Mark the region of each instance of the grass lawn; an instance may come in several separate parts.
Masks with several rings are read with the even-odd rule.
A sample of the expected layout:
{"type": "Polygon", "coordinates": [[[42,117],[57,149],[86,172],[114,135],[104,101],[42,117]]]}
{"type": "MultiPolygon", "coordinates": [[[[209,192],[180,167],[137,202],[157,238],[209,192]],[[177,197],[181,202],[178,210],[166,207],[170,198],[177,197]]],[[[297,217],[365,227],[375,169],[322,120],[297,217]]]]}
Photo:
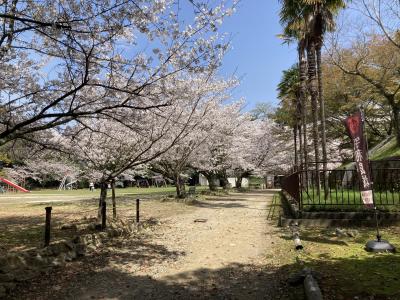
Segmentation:
{"type": "MultiPolygon", "coordinates": [[[[29,193],[12,193],[0,195],[0,256],[3,251],[21,250],[41,246],[43,242],[45,214],[45,206],[52,206],[52,242],[75,235],[83,230],[60,230],[61,225],[73,223],[83,228],[90,222],[90,218],[97,217],[98,200],[100,191],[91,192],[87,189],[80,190],[42,190],[29,193]]],[[[167,203],[160,200],[176,195],[174,186],[164,188],[126,188],[116,189],[117,216],[133,222],[136,212],[136,203],[135,199],[139,198],[143,200],[140,204],[141,219],[162,217],[166,215],[177,214],[192,209],[187,205],[173,201],[167,203]]],[[[112,207],[109,192],[108,194],[107,206],[108,216],[112,216],[112,207]]],[[[208,187],[196,187],[196,192],[200,193],[208,187]]]]}
{"type": "MultiPolygon", "coordinates": [[[[41,190],[34,190],[28,193],[8,193],[0,194],[0,205],[6,200],[8,199],[24,201],[24,200],[31,201],[41,201],[41,199],[48,202],[54,200],[54,201],[73,200],[97,198],[100,196],[100,188],[92,192],[88,189],[65,190],[49,189],[43,189],[41,190]]],[[[175,195],[175,186],[168,186],[166,187],[161,187],[139,188],[135,187],[121,188],[116,188],[116,197],[127,196],[142,196],[146,197],[149,195],[175,195]]],[[[208,186],[197,186],[196,191],[208,190],[208,186]]],[[[110,188],[108,191],[108,198],[111,194],[110,188]]]]}
{"type": "MultiPolygon", "coordinates": [[[[361,196],[359,191],[349,190],[348,189],[332,190],[326,198],[323,189],[321,189],[319,196],[316,189],[309,189],[308,192],[304,191],[302,193],[303,209],[309,211],[323,210],[336,211],[357,211],[366,209],[361,200],[361,196]]],[[[374,191],[374,199],[378,209],[385,211],[396,211],[400,210],[400,191],[396,191],[392,192],[388,191],[374,191]]]]}
{"type": "MultiPolygon", "coordinates": [[[[345,296],[341,299],[352,299],[356,295],[360,296],[381,295],[383,300],[386,297],[394,297],[391,299],[400,299],[399,288],[400,284],[400,280],[398,272],[400,265],[400,254],[383,253],[379,254],[373,254],[365,251],[364,246],[367,241],[375,238],[375,233],[374,229],[368,228],[354,228],[358,233],[356,237],[337,237],[334,233],[335,229],[320,229],[316,228],[312,229],[309,228],[301,230],[301,238],[305,249],[301,251],[295,256],[297,268],[309,267],[321,273],[323,279],[320,281],[325,294],[335,294],[345,296]]],[[[390,227],[382,230],[383,237],[388,240],[398,248],[400,245],[400,240],[399,235],[400,231],[398,227],[390,227]]]]}
{"type": "MultiPolygon", "coordinates": [[[[51,189],[42,189],[40,190],[33,190],[29,193],[18,193],[18,196],[22,196],[25,197],[31,195],[54,195],[79,196],[87,196],[91,197],[94,195],[100,195],[100,189],[96,189],[93,193],[88,189],[61,190],[51,189]]],[[[142,194],[165,193],[171,193],[175,192],[175,186],[169,186],[167,187],[162,187],[156,188],[158,187],[140,188],[135,187],[121,188],[116,188],[116,195],[119,196],[130,194],[136,195],[137,194],[142,194]]],[[[108,190],[110,194],[112,190],[108,190]]],[[[8,194],[3,194],[6,196],[8,194]]]]}
{"type": "MultiPolygon", "coordinates": [[[[370,253],[365,251],[364,247],[367,241],[375,239],[376,232],[374,228],[366,227],[357,227],[341,228],[345,231],[354,233],[354,237],[347,236],[343,237],[336,235],[335,228],[308,228],[300,227],[300,235],[304,248],[304,250],[295,251],[290,228],[282,228],[280,239],[276,246],[278,249],[275,257],[271,258],[279,267],[282,272],[289,274],[301,270],[306,267],[310,268],[320,273],[319,283],[325,299],[358,299],[380,299],[400,299],[400,278],[399,274],[400,264],[400,253],[370,253]]],[[[400,251],[400,228],[396,226],[380,228],[383,238],[388,240],[400,251]]],[[[302,287],[292,287],[293,299],[302,299],[302,287]]]]}

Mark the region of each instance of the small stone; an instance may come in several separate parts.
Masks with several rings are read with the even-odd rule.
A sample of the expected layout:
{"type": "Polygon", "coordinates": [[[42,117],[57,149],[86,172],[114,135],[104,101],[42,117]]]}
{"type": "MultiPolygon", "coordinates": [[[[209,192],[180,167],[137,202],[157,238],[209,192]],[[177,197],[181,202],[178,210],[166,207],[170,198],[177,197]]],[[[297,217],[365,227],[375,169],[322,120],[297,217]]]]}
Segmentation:
{"type": "Polygon", "coordinates": [[[93,244],[96,248],[102,245],[101,241],[100,240],[96,234],[93,234],[92,236],[92,240],[93,244]]]}
{"type": "Polygon", "coordinates": [[[63,225],[62,225],[60,229],[63,230],[77,230],[77,225],[73,224],[65,224],[63,225]]]}
{"type": "Polygon", "coordinates": [[[351,230],[347,232],[347,235],[350,237],[355,237],[359,234],[357,230],[351,230]]]}
{"type": "Polygon", "coordinates": [[[343,230],[339,228],[336,228],[335,232],[337,236],[341,237],[346,236],[346,232],[343,230]]]}
{"type": "Polygon", "coordinates": [[[51,263],[51,265],[57,267],[64,266],[65,264],[65,254],[61,254],[55,258],[51,263]]]}
{"type": "Polygon", "coordinates": [[[98,234],[98,236],[100,240],[104,240],[107,239],[107,233],[106,232],[102,232],[98,234]]]}
{"type": "Polygon", "coordinates": [[[75,250],[72,250],[66,253],[65,261],[69,262],[72,261],[77,258],[77,254],[75,250]]]}
{"type": "Polygon", "coordinates": [[[89,245],[85,248],[88,250],[92,251],[96,251],[97,249],[98,248],[94,245],[89,245]]]}

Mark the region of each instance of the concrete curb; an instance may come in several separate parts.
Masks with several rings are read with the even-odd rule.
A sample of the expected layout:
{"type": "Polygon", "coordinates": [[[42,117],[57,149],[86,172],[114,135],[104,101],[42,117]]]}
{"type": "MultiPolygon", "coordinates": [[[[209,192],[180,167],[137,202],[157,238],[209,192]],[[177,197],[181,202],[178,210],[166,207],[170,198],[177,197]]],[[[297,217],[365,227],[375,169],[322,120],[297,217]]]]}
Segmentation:
{"type": "MultiPolygon", "coordinates": [[[[374,220],[350,219],[299,219],[287,218],[281,217],[280,222],[282,227],[298,225],[298,226],[309,227],[337,227],[358,226],[363,226],[374,227],[376,224],[374,220]]],[[[400,220],[388,220],[382,219],[384,220],[380,220],[380,226],[385,226],[398,225],[400,224],[400,220]]]]}

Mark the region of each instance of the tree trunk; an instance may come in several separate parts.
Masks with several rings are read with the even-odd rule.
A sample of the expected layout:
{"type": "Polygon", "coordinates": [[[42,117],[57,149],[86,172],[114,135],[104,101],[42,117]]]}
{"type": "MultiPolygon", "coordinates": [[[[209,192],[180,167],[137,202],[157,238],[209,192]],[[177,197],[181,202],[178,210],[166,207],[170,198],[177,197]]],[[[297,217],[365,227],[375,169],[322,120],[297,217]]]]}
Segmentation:
{"type": "Polygon", "coordinates": [[[320,108],[321,128],[321,137],[323,168],[324,190],[326,200],[329,192],[327,168],[327,159],[326,130],[325,107],[324,99],[323,94],[322,69],[321,50],[322,44],[318,43],[316,48],[317,62],[318,85],[319,99],[320,108]]]}
{"type": "Polygon", "coordinates": [[[300,87],[300,91],[301,113],[301,122],[303,138],[303,152],[304,166],[303,170],[305,171],[304,177],[303,184],[308,185],[308,155],[307,132],[306,115],[307,111],[306,107],[307,91],[307,84],[306,86],[307,76],[306,71],[307,67],[307,63],[304,54],[304,48],[300,40],[298,49],[299,59],[299,67],[300,87]]]}
{"type": "Polygon", "coordinates": [[[237,175],[235,183],[235,187],[238,189],[242,188],[242,181],[243,177],[240,173],[240,175],[237,175]]]}
{"type": "Polygon", "coordinates": [[[106,200],[107,196],[107,183],[105,182],[101,182],[100,185],[100,196],[99,203],[98,218],[101,219],[101,209],[103,204],[106,200]]]}
{"type": "Polygon", "coordinates": [[[393,107],[392,105],[393,116],[394,130],[396,137],[397,145],[400,146],[400,106],[398,105],[394,105],[393,107]]]}
{"type": "Polygon", "coordinates": [[[211,173],[204,173],[204,175],[206,178],[208,182],[210,191],[215,191],[217,190],[217,186],[215,185],[215,181],[216,177],[215,174],[211,173]]]}
{"type": "Polygon", "coordinates": [[[298,163],[296,172],[297,171],[299,171],[303,162],[302,156],[303,152],[303,147],[301,131],[301,119],[302,107],[300,91],[296,91],[296,105],[295,122],[295,126],[296,134],[298,138],[298,143],[299,145],[297,157],[298,161],[296,162],[298,163]]]}
{"type": "Polygon", "coordinates": [[[226,175],[224,175],[220,177],[222,188],[225,190],[229,188],[229,182],[226,177],[226,175]]]}
{"type": "Polygon", "coordinates": [[[294,146],[294,158],[295,164],[294,171],[295,173],[298,169],[298,159],[297,142],[297,126],[296,124],[293,128],[293,132],[294,146]]]}
{"type": "Polygon", "coordinates": [[[182,185],[181,179],[179,174],[174,176],[175,178],[175,183],[177,198],[181,199],[185,198],[186,194],[185,191],[185,187],[183,183],[182,185]]]}
{"type": "Polygon", "coordinates": [[[318,115],[317,111],[318,107],[318,85],[316,65],[315,44],[313,40],[308,41],[307,50],[308,74],[308,88],[311,99],[312,116],[313,124],[313,141],[315,157],[315,183],[317,190],[318,194],[320,189],[319,166],[319,159],[318,128],[318,115]]]}
{"type": "Polygon", "coordinates": [[[115,187],[115,182],[114,178],[111,182],[112,196],[113,215],[113,219],[116,219],[117,215],[116,206],[115,187]]]}
{"type": "Polygon", "coordinates": [[[303,161],[303,151],[302,134],[302,127],[299,121],[297,128],[298,132],[299,148],[299,166],[298,171],[302,169],[303,161]]]}

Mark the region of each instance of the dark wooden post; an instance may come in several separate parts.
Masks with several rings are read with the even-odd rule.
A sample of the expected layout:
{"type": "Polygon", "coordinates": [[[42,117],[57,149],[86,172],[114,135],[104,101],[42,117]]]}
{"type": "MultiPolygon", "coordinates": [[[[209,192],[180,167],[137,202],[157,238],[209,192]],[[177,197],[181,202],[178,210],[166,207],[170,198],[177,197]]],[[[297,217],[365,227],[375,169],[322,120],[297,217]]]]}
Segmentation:
{"type": "Polygon", "coordinates": [[[101,207],[102,214],[101,212],[102,216],[102,221],[101,228],[103,231],[106,227],[106,201],[103,201],[102,204],[102,209],[101,207]]]}
{"type": "Polygon", "coordinates": [[[51,215],[52,207],[45,207],[46,212],[45,227],[45,241],[44,245],[45,247],[49,246],[50,242],[51,224],[51,215]]]}
{"type": "Polygon", "coordinates": [[[140,217],[139,213],[140,203],[140,199],[136,199],[136,223],[139,224],[140,217]]]}

